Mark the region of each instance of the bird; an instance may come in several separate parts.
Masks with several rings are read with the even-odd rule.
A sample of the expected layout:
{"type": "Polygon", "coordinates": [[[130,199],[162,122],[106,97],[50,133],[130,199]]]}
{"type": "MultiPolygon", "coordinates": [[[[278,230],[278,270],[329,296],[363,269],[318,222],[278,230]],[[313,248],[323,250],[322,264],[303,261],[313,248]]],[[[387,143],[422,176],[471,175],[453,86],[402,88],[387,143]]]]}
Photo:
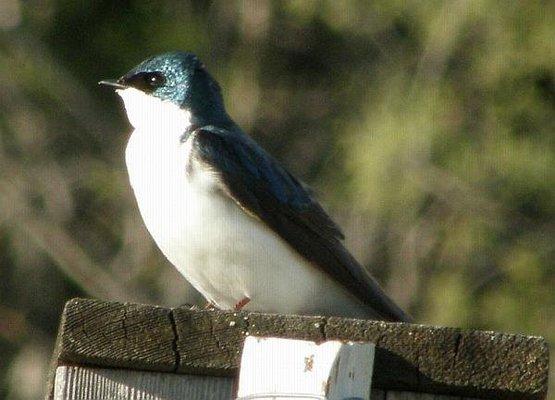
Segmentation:
{"type": "Polygon", "coordinates": [[[125,150],[125,159],[129,180],[146,228],[163,254],[206,300],[215,308],[225,310],[245,310],[269,313],[336,316],[391,321],[410,321],[408,315],[389,298],[377,283],[343,246],[343,233],[324,210],[308,187],[296,178],[240,128],[227,113],[220,87],[197,56],[191,52],[175,51],[149,57],[117,80],[103,80],[98,83],[113,88],[123,101],[128,119],[133,128],[125,150]]]}

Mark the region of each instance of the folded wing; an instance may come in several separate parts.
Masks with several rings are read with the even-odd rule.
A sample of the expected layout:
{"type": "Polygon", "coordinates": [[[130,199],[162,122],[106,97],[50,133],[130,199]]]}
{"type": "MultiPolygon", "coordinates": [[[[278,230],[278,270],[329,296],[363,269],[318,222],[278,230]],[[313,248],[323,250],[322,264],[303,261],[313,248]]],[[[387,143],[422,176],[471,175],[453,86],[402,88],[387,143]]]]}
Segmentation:
{"type": "Polygon", "coordinates": [[[383,291],[375,280],[365,272],[361,265],[355,260],[342,244],[343,234],[305,187],[250,138],[238,131],[208,126],[196,130],[192,134],[194,160],[213,170],[221,185],[221,189],[248,213],[264,222],[294,249],[313,264],[321,269],[343,286],[385,320],[396,321],[407,321],[408,317],[383,291]]]}

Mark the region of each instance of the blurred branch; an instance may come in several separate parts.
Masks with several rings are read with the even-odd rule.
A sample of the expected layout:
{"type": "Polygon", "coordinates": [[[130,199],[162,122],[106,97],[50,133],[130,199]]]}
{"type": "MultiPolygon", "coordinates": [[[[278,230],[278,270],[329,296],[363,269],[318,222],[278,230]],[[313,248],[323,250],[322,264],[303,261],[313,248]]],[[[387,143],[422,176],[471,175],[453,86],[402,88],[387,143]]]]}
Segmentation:
{"type": "Polygon", "coordinates": [[[117,279],[103,269],[93,263],[80,247],[64,230],[55,224],[42,221],[38,219],[29,219],[18,222],[16,228],[21,229],[46,253],[53,259],[61,270],[87,292],[94,297],[112,299],[127,299],[131,297],[139,301],[148,302],[153,300],[139,291],[130,295],[128,288],[119,284],[117,279]]]}
{"type": "Polygon", "coordinates": [[[28,322],[21,311],[0,304],[0,337],[12,343],[24,341],[29,333],[29,329],[28,322]]]}
{"type": "Polygon", "coordinates": [[[104,133],[112,130],[113,128],[109,121],[104,117],[105,114],[98,104],[90,94],[90,90],[73,77],[72,73],[68,70],[50,54],[49,50],[34,37],[29,35],[20,34],[6,36],[8,40],[2,40],[2,44],[8,48],[0,62],[1,69],[8,71],[20,71],[11,77],[16,80],[14,83],[21,87],[33,87],[34,90],[43,89],[54,99],[61,108],[75,119],[83,130],[91,137],[101,141],[104,133]]]}
{"type": "Polygon", "coordinates": [[[419,59],[416,73],[413,78],[411,89],[409,91],[412,95],[416,94],[415,88],[424,81],[433,81],[438,79],[442,74],[453,49],[461,36],[461,31],[479,7],[478,2],[469,0],[463,1],[451,0],[443,3],[431,20],[427,27],[427,34],[421,55],[419,59]]]}
{"type": "MultiPolygon", "coordinates": [[[[136,290],[131,293],[129,288],[118,284],[119,280],[93,262],[74,239],[56,222],[49,219],[36,216],[26,199],[25,193],[19,187],[23,181],[21,176],[12,175],[1,183],[4,189],[0,196],[0,208],[5,211],[3,222],[12,229],[19,230],[28,236],[38,247],[52,258],[61,271],[80,286],[86,292],[96,297],[126,300],[130,297],[139,301],[148,302],[152,300],[146,295],[136,290]]],[[[13,171],[22,170],[13,167],[8,169],[13,171]]],[[[24,186],[33,186],[31,181],[24,186]]],[[[5,159],[2,167],[6,167],[5,159]]]]}

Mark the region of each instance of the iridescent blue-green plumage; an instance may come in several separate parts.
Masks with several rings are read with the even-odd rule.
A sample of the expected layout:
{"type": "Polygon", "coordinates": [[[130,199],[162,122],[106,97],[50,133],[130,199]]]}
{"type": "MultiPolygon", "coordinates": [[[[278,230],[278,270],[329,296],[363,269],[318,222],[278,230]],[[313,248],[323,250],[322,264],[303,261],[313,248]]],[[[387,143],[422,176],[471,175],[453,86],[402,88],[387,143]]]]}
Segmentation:
{"type": "MultiPolygon", "coordinates": [[[[225,109],[219,85],[210,75],[196,55],[186,52],[171,52],[152,57],[142,62],[118,80],[119,83],[126,84],[132,83],[134,78],[141,75],[147,78],[153,73],[160,73],[163,77],[163,84],[149,89],[150,94],[164,100],[170,101],[191,111],[197,125],[213,124],[224,125],[231,123],[225,109]]],[[[144,83],[140,89],[145,89],[145,84],[148,88],[148,82],[142,82],[135,80],[134,85],[144,83]]]]}

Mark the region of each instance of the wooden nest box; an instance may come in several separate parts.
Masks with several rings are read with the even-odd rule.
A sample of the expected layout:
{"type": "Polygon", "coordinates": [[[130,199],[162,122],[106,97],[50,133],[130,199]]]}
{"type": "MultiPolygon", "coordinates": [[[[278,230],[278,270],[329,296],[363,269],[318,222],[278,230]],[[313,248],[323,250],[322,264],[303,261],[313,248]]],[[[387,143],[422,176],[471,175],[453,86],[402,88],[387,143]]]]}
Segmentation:
{"type": "Polygon", "coordinates": [[[109,302],[87,299],[73,299],[68,302],[63,312],[55,351],[47,399],[65,400],[88,399],[232,399],[237,385],[236,381],[244,342],[247,336],[274,337],[322,342],[332,340],[373,343],[375,347],[371,391],[371,400],[416,399],[544,399],[546,395],[549,359],[547,343],[543,338],[501,333],[332,317],[281,315],[244,312],[200,311],[184,307],[171,309],[147,305],[109,302]]]}

